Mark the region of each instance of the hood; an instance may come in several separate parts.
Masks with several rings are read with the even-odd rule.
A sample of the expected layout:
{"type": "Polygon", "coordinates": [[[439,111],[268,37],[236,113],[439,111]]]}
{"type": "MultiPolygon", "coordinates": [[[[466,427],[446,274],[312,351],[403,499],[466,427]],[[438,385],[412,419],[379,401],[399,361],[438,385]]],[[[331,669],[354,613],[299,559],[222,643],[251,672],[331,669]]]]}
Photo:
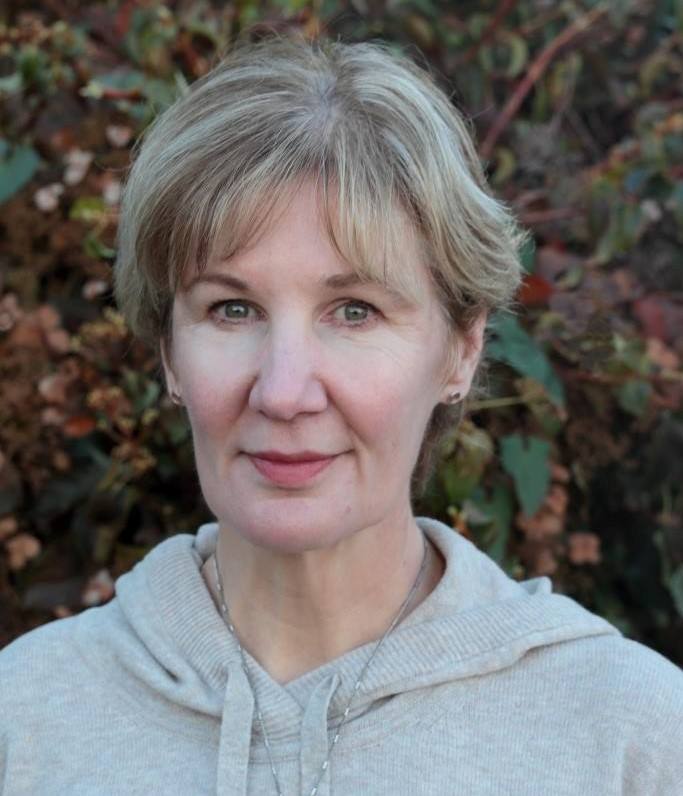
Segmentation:
{"type": "MultiPolygon", "coordinates": [[[[183,732],[206,735],[207,717],[219,719],[217,792],[246,794],[249,756],[259,755],[262,741],[252,689],[242,667],[239,651],[211,597],[199,569],[215,548],[218,526],[212,523],[201,526],[195,535],[181,533],[157,545],[133,569],[116,580],[116,598],[105,607],[113,620],[104,631],[101,624],[91,620],[87,638],[91,653],[99,644],[120,682],[123,667],[126,696],[145,706],[146,716],[168,723],[169,706],[183,709],[183,732]]],[[[446,570],[438,586],[386,639],[381,651],[368,670],[349,717],[356,727],[373,721],[374,708],[391,697],[467,677],[484,675],[511,667],[530,650],[575,639],[619,631],[566,596],[552,593],[552,583],[546,576],[516,583],[497,564],[449,527],[431,518],[416,518],[419,525],[446,559],[446,570]]],[[[340,719],[361,668],[374,648],[374,643],[360,647],[286,685],[278,684],[247,654],[251,681],[267,723],[268,737],[272,745],[295,743],[310,758],[311,778],[326,755],[329,729],[340,719]]]]}

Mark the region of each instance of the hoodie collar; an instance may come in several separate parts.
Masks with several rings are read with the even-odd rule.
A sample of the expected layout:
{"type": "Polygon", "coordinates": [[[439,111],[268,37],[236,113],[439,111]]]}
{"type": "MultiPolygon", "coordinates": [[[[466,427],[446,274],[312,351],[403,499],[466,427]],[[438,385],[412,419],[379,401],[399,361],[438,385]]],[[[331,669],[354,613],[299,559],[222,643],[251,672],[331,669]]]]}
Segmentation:
{"type": "MultiPolygon", "coordinates": [[[[116,648],[112,657],[131,674],[129,691],[141,700],[151,694],[191,710],[184,728],[199,731],[202,714],[220,718],[218,792],[246,794],[249,760],[267,761],[249,679],[267,720],[267,732],[277,760],[280,750],[291,756],[292,746],[299,749],[302,781],[314,776],[327,751],[327,728],[339,722],[359,672],[377,642],[361,646],[283,686],[277,682],[246,652],[250,678],[245,675],[236,642],[225,625],[199,570],[205,560],[215,550],[218,523],[202,524],[195,535],[183,534],[171,537],[155,547],[133,569],[116,580],[116,614],[122,613],[124,632],[99,637],[100,644],[116,648]]],[[[445,572],[434,591],[393,630],[366,675],[349,717],[356,720],[351,744],[364,743],[378,730],[372,704],[398,694],[415,694],[396,711],[387,705],[382,712],[382,732],[406,719],[407,706],[420,700],[429,688],[443,683],[511,667],[530,650],[582,637],[619,632],[611,625],[562,595],[552,593],[551,581],[545,576],[518,583],[507,576],[496,563],[448,526],[432,519],[419,517],[416,522],[445,558],[445,572]]]]}
{"type": "MultiPolygon", "coordinates": [[[[553,594],[550,578],[540,577],[520,583],[509,578],[496,563],[448,526],[431,518],[418,517],[417,523],[445,558],[445,571],[436,589],[385,639],[381,661],[369,669],[363,686],[366,700],[474,674],[509,667],[529,649],[585,636],[618,632],[613,626],[562,595],[553,594]]],[[[217,701],[197,699],[197,685],[204,684],[200,691],[224,692],[228,668],[240,660],[239,652],[201,576],[200,567],[216,546],[218,523],[207,523],[199,527],[196,535],[182,534],[169,538],[153,549],[133,570],[117,579],[116,594],[127,617],[160,664],[178,676],[174,698],[196,709],[217,713],[217,701]]],[[[375,641],[347,653],[281,687],[255,661],[247,655],[254,683],[272,715],[281,715],[283,733],[301,707],[296,697],[309,693],[312,683],[334,671],[342,680],[331,702],[332,714],[345,703],[361,665],[375,641]]]]}

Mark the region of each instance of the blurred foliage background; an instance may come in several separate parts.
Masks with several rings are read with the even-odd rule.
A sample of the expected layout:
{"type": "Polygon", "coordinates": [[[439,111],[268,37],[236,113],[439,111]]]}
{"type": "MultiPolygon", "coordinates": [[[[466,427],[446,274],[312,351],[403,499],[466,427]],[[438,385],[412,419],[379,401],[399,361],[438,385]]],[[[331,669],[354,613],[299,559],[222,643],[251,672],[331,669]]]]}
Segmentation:
{"type": "Polygon", "coordinates": [[[494,318],[488,353],[492,361],[489,398],[470,402],[470,415],[445,446],[439,470],[417,512],[442,518],[474,541],[516,578],[550,575],[558,589],[615,623],[623,632],[683,664],[683,265],[683,5],[675,0],[591,1],[511,0],[448,3],[429,0],[283,0],[79,2],[75,0],[4,1],[0,28],[0,646],[34,626],[111,599],[115,579],[169,533],[190,532],[210,517],[200,497],[187,423],[161,390],[158,361],[131,338],[111,300],[111,280],[118,202],[133,143],[148,122],[226,51],[236,36],[299,28],[307,35],[390,41],[429,67],[472,121],[490,181],[533,235],[522,255],[526,273],[518,314],[494,318]]]}

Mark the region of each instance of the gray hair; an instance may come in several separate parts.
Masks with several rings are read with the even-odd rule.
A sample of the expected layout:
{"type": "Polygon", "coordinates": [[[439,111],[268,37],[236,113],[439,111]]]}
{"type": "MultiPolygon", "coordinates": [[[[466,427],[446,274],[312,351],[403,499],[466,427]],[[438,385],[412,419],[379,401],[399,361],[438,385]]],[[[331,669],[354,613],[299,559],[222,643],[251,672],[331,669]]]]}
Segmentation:
{"type": "MultiPolygon", "coordinates": [[[[403,266],[398,248],[408,220],[412,225],[453,333],[454,349],[480,314],[511,306],[522,276],[517,251],[523,237],[508,210],[490,194],[465,121],[430,75],[407,58],[378,43],[308,42],[302,39],[271,37],[256,43],[238,43],[218,66],[197,82],[150,126],[139,143],[122,199],[114,280],[115,298],[132,332],[156,348],[169,335],[172,300],[190,266],[202,270],[215,250],[226,258],[246,245],[304,180],[313,177],[321,190],[328,234],[337,251],[362,277],[393,282],[406,289],[413,274],[403,266]]],[[[413,495],[422,493],[443,435],[460,423],[464,407],[437,405],[428,425],[413,476],[413,495]]],[[[471,392],[481,391],[481,361],[471,392]]]]}

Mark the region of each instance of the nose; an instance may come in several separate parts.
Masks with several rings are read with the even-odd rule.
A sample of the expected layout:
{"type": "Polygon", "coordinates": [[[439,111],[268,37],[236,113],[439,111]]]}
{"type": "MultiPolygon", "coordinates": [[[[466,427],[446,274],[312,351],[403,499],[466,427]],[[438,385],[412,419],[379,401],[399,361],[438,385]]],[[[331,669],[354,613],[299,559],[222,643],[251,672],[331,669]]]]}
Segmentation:
{"type": "Polygon", "coordinates": [[[327,405],[327,393],[320,379],[318,370],[319,353],[315,338],[303,329],[279,329],[271,328],[261,354],[258,371],[249,395],[249,407],[273,419],[288,421],[303,413],[315,413],[323,411],[327,405]]]}

